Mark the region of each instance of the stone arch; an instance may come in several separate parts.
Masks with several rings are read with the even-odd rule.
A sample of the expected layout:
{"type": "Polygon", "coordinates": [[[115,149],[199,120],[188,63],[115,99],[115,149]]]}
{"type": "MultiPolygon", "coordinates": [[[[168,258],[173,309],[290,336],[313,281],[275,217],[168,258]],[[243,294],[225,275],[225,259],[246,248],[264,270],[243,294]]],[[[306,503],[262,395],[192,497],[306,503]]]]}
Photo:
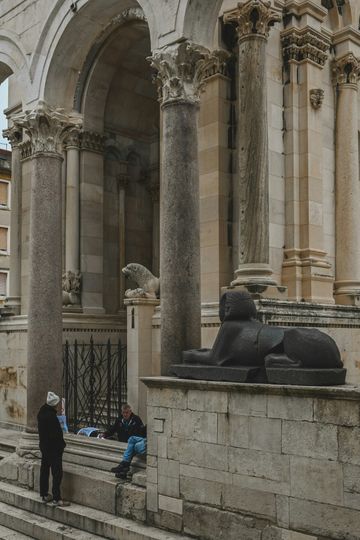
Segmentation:
{"type": "Polygon", "coordinates": [[[20,42],[17,35],[9,31],[2,30],[0,33],[0,84],[8,77],[13,74],[14,74],[28,78],[29,74],[28,69],[28,65],[25,53],[20,42]]]}
{"type": "Polygon", "coordinates": [[[117,17],[124,11],[134,9],[142,9],[149,28],[151,43],[155,42],[158,34],[157,23],[153,6],[155,0],[109,0],[104,8],[103,0],[78,0],[76,13],[70,11],[70,3],[65,3],[61,0],[58,0],[50,14],[42,29],[38,43],[32,58],[30,70],[37,89],[38,98],[43,99],[53,106],[63,106],[71,110],[79,73],[82,69],[86,58],[93,46],[106,30],[117,17]],[[79,36],[81,36],[81,47],[79,47],[79,36]],[[59,86],[59,80],[63,82],[59,86]]]}
{"type": "Polygon", "coordinates": [[[210,49],[213,49],[215,27],[218,19],[223,0],[214,0],[210,2],[207,0],[195,0],[187,2],[186,8],[183,14],[183,34],[191,40],[210,49]]]}

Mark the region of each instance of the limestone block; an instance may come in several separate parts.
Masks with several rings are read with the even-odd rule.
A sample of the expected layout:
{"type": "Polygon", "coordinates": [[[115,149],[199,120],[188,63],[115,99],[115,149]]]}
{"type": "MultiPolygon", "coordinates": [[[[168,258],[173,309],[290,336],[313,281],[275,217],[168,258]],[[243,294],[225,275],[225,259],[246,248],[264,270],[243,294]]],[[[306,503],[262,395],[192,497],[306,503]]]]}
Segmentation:
{"type": "Polygon", "coordinates": [[[201,480],[197,478],[185,477],[181,477],[180,482],[180,494],[184,500],[204,504],[208,504],[214,506],[220,506],[222,499],[222,484],[218,482],[214,482],[209,480],[201,480]]]}
{"type": "Polygon", "coordinates": [[[198,390],[189,390],[188,395],[188,409],[195,411],[203,411],[221,413],[226,413],[228,406],[228,394],[225,392],[208,391],[206,392],[198,390]]]}
{"type": "Polygon", "coordinates": [[[154,525],[158,527],[179,532],[182,530],[183,521],[182,516],[169,512],[161,510],[153,516],[154,521],[154,525]]]}
{"type": "Polygon", "coordinates": [[[223,471],[219,471],[202,467],[198,467],[189,465],[180,464],[180,477],[189,477],[194,479],[209,480],[207,481],[218,482],[224,484],[231,484],[233,481],[233,475],[228,472],[223,471]]]}
{"type": "Polygon", "coordinates": [[[343,465],[344,479],[344,491],[353,493],[360,494],[360,466],[346,464],[343,465]]]}
{"type": "Polygon", "coordinates": [[[360,512],[356,510],[316,502],[293,498],[290,498],[290,528],[314,535],[324,536],[333,539],[338,539],[357,540],[359,537],[360,523],[360,512]]]}
{"type": "Polygon", "coordinates": [[[147,455],[153,456],[157,456],[158,452],[158,435],[154,433],[150,432],[149,433],[147,439],[147,455]]]}
{"type": "Polygon", "coordinates": [[[337,430],[336,426],[319,424],[318,423],[287,421],[283,421],[282,434],[282,452],[286,454],[291,454],[308,457],[321,458],[336,460],[338,455],[338,449],[337,430]]]}
{"type": "Polygon", "coordinates": [[[240,487],[242,486],[234,486],[228,485],[223,488],[223,507],[228,510],[244,512],[271,519],[275,519],[276,513],[276,502],[275,495],[271,493],[267,493],[260,490],[256,490],[240,487]]]}
{"type": "Polygon", "coordinates": [[[200,441],[217,443],[217,414],[213,413],[193,411],[188,410],[184,411],[179,410],[172,418],[172,434],[176,437],[190,439],[200,441]]]}
{"type": "Polygon", "coordinates": [[[125,484],[119,484],[117,489],[116,506],[116,514],[135,520],[144,522],[146,519],[146,490],[127,483],[125,484]]]}
{"type": "Polygon", "coordinates": [[[157,512],[158,512],[158,487],[156,484],[152,484],[148,483],[147,485],[146,492],[146,506],[148,511],[157,512]]]}
{"type": "Polygon", "coordinates": [[[159,435],[157,438],[157,454],[159,458],[166,458],[168,457],[167,452],[167,436],[159,435]]]}
{"type": "Polygon", "coordinates": [[[263,394],[234,393],[233,393],[231,393],[229,400],[229,414],[252,416],[266,416],[267,406],[267,396],[263,394]]]}
{"type": "Polygon", "coordinates": [[[335,424],[342,426],[359,426],[359,419],[360,407],[358,401],[332,400],[328,400],[314,399],[314,420],[319,422],[335,424]]]}
{"type": "Polygon", "coordinates": [[[257,529],[255,525],[255,520],[238,514],[200,505],[184,503],[184,532],[199,538],[205,538],[208,540],[217,540],[221,539],[232,540],[261,540],[261,530],[257,529]]]}
{"type": "Polygon", "coordinates": [[[264,451],[281,453],[281,419],[257,418],[249,418],[249,447],[258,450],[264,450],[264,451]]]}
{"type": "Polygon", "coordinates": [[[360,465],[360,454],[359,450],[360,430],[359,428],[345,427],[339,427],[339,461],[341,462],[350,463],[354,465],[360,465]]]}
{"type": "Polygon", "coordinates": [[[171,497],[179,498],[180,493],[179,484],[180,486],[179,478],[175,478],[167,476],[164,476],[159,474],[158,479],[158,490],[159,494],[171,497]]]}
{"type": "Polygon", "coordinates": [[[229,456],[229,472],[272,480],[279,482],[289,482],[290,478],[290,469],[289,456],[283,455],[279,455],[261,451],[244,449],[239,449],[230,447],[228,450],[229,456]]]}
{"type": "Polygon", "coordinates": [[[286,495],[290,495],[290,486],[288,482],[284,481],[285,482],[279,481],[266,479],[259,477],[252,476],[248,476],[244,474],[231,474],[232,484],[240,486],[244,488],[248,488],[276,494],[286,495]]]}
{"type": "Polygon", "coordinates": [[[158,500],[159,508],[160,509],[176,514],[181,515],[183,514],[183,500],[176,498],[166,496],[162,495],[159,494],[158,500]]]}
{"type": "Polygon", "coordinates": [[[228,456],[223,447],[220,445],[208,443],[202,443],[195,441],[173,438],[168,441],[168,458],[178,461],[182,464],[191,465],[213,469],[227,471],[228,469],[228,456]]]}
{"type": "Polygon", "coordinates": [[[167,388],[163,389],[157,388],[148,388],[148,405],[180,409],[187,409],[187,395],[185,391],[180,389],[167,388]]]}
{"type": "Polygon", "coordinates": [[[158,458],[158,474],[161,475],[170,477],[179,479],[180,466],[179,462],[175,460],[158,458]]]}
{"type": "Polygon", "coordinates": [[[245,448],[249,448],[249,418],[245,416],[220,414],[218,416],[218,428],[217,443],[225,445],[229,445],[236,447],[245,448]]]}
{"type": "Polygon", "coordinates": [[[155,432],[162,433],[164,432],[164,421],[163,419],[159,419],[155,418],[154,421],[153,425],[153,429],[155,432]]]}
{"type": "Polygon", "coordinates": [[[297,532],[291,531],[286,530],[281,528],[271,526],[264,529],[262,540],[318,540],[318,537],[308,535],[297,532]]]}
{"type": "Polygon", "coordinates": [[[163,421],[163,434],[170,436],[171,434],[171,420],[172,410],[166,407],[162,407],[150,406],[148,403],[147,412],[147,420],[149,428],[149,431],[155,431],[155,427],[156,421],[161,420],[163,421]]]}
{"type": "Polygon", "coordinates": [[[330,461],[291,456],[290,461],[291,496],[311,500],[337,505],[343,505],[343,472],[341,464],[330,461]]]}
{"type": "Polygon", "coordinates": [[[282,495],[277,495],[276,498],[276,518],[277,524],[281,527],[289,528],[289,497],[282,495]]]}
{"type": "Polygon", "coordinates": [[[158,463],[157,456],[147,455],[147,466],[150,467],[157,467],[158,463]]]}
{"type": "Polygon", "coordinates": [[[147,482],[153,484],[157,484],[158,482],[158,472],[157,467],[151,467],[148,465],[146,469],[146,476],[147,482]]]}
{"type": "Polygon", "coordinates": [[[313,421],[313,400],[310,398],[302,398],[290,396],[284,396],[270,395],[268,398],[268,416],[271,418],[279,418],[291,420],[304,420],[313,421]]]}

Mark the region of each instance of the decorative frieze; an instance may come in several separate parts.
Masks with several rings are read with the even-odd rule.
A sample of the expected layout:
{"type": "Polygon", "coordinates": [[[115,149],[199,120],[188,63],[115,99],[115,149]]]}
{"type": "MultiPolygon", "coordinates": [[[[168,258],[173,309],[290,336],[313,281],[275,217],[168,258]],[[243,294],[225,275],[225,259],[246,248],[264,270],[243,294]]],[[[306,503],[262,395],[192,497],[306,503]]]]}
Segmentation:
{"type": "Polygon", "coordinates": [[[105,141],[106,137],[104,135],[97,132],[89,131],[83,131],[81,134],[81,149],[101,153],[103,153],[104,149],[105,141]]]}
{"type": "Polygon", "coordinates": [[[311,89],[309,92],[309,96],[310,102],[312,106],[314,109],[318,109],[321,107],[324,97],[324,90],[322,89],[316,88],[318,89],[311,89]]]}
{"type": "Polygon", "coordinates": [[[351,51],[345,55],[335,60],[333,67],[333,72],[334,82],[340,85],[343,84],[357,84],[360,76],[360,59],[355,57],[353,53],[351,51]]]}
{"type": "Polygon", "coordinates": [[[56,109],[52,108],[42,101],[41,100],[33,110],[28,110],[13,117],[13,121],[15,128],[19,130],[24,129],[30,140],[31,148],[31,154],[38,153],[59,153],[61,144],[67,131],[77,125],[81,122],[80,118],[71,116],[66,114],[63,109],[56,109]]]}
{"type": "Polygon", "coordinates": [[[199,103],[200,94],[205,84],[205,81],[212,69],[217,69],[225,61],[229,54],[225,51],[217,51],[211,52],[206,48],[187,41],[184,41],[160,50],[154,51],[153,55],[148,58],[152,67],[156,69],[155,82],[156,83],[160,102],[164,105],[175,102],[199,103]]]}
{"type": "Polygon", "coordinates": [[[300,62],[309,60],[323,67],[327,59],[330,45],[330,40],[325,36],[314,29],[307,26],[301,29],[293,27],[286,30],[281,33],[281,39],[284,61],[287,62],[291,61],[300,62]]]}
{"type": "Polygon", "coordinates": [[[267,0],[248,0],[244,3],[239,3],[237,8],[233,10],[224,13],[224,23],[234,23],[236,26],[239,42],[240,41],[253,37],[259,37],[264,39],[268,38],[270,29],[275,23],[280,21],[281,19],[278,12],[271,8],[271,2],[267,0]]]}

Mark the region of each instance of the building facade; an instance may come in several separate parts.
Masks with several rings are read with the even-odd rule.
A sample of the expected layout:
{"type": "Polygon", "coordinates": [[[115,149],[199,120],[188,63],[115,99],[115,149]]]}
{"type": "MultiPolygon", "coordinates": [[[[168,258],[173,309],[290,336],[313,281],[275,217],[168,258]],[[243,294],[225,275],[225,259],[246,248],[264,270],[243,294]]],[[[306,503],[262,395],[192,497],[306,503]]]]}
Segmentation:
{"type": "Polygon", "coordinates": [[[11,152],[0,148],[0,302],[3,302],[8,295],[9,274],[10,266],[10,209],[11,187],[11,152]]]}
{"type": "Polygon", "coordinates": [[[161,7],[157,0],[84,0],[60,2],[4,0],[0,10],[0,80],[9,77],[8,137],[12,147],[11,234],[11,271],[6,302],[13,315],[0,321],[2,371],[15,373],[0,388],[4,404],[2,422],[27,423],[39,404],[39,386],[60,385],[62,345],[64,338],[126,339],[127,323],[124,301],[124,290],[136,286],[120,272],[127,263],[141,263],[161,278],[161,306],[151,318],[147,352],[152,366],[149,374],[164,373],[184,349],[211,344],[219,326],[217,307],[221,289],[231,286],[249,289],[258,299],[261,316],[272,323],[320,326],[338,341],[351,382],[360,381],[358,358],[360,347],[358,302],[360,297],[359,196],[359,79],[360,35],[358,28],[360,6],[356,0],[251,0],[238,4],[231,0],[202,1],[170,0],[161,7]]]}

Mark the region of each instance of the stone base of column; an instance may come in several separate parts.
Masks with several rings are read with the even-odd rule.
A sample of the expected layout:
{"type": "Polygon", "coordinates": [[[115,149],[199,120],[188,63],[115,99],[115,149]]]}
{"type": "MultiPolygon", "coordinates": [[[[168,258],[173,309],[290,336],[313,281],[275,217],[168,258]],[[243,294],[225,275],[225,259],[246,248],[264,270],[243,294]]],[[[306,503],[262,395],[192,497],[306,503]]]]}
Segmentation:
{"type": "Polygon", "coordinates": [[[285,260],[283,264],[282,281],[288,290],[288,300],[311,302],[325,304],[334,304],[333,291],[334,278],[331,274],[331,264],[325,259],[326,253],[320,250],[293,250],[285,250],[284,254],[285,260]]]}
{"type": "Polygon", "coordinates": [[[334,293],[335,303],[341,305],[348,305],[353,306],[360,307],[360,282],[358,281],[342,280],[344,281],[335,281],[335,289],[334,293]]]}
{"type": "Polygon", "coordinates": [[[41,459],[41,454],[39,446],[39,437],[37,433],[23,432],[16,449],[16,454],[21,457],[27,459],[41,459]]]}
{"type": "Polygon", "coordinates": [[[5,307],[7,311],[11,312],[14,315],[20,315],[21,311],[21,298],[19,297],[7,297],[5,303],[4,307],[5,307]]]}
{"type": "Polygon", "coordinates": [[[231,282],[231,286],[221,288],[222,292],[229,290],[244,290],[250,293],[254,299],[264,298],[279,299],[287,299],[287,291],[286,287],[278,286],[277,282],[273,279],[273,271],[269,265],[265,263],[254,263],[252,264],[242,264],[235,272],[236,279],[231,282]]]}

